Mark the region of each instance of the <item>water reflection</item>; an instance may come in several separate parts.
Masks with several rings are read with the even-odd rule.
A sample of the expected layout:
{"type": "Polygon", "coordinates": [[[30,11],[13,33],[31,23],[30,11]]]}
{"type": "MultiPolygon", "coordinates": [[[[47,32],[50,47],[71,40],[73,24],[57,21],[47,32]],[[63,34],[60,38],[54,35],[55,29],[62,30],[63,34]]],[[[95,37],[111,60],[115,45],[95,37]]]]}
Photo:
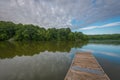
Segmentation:
{"type": "Polygon", "coordinates": [[[46,51],[44,52],[39,53],[41,54],[37,54],[33,56],[23,56],[19,57],[17,56],[12,59],[8,59],[0,60],[0,80],[63,80],[66,73],[71,63],[71,60],[68,54],[59,52],[54,52],[56,53],[46,51]]]}
{"type": "Polygon", "coordinates": [[[79,48],[83,46],[84,44],[85,43],[65,42],[0,42],[0,80],[64,80],[64,78],[68,70],[71,63],[72,59],[74,55],[74,53],[71,53],[71,49],[74,47],[75,48],[79,47],[79,48]]]}
{"type": "Polygon", "coordinates": [[[57,52],[55,51],[64,52],[70,52],[71,48],[74,47],[81,47],[85,44],[87,43],[85,42],[86,43],[81,42],[83,43],[78,42],[80,43],[70,42],[0,42],[0,57],[1,59],[8,58],[12,58],[17,55],[17,56],[28,55],[30,56],[31,54],[31,56],[35,54],[40,54],[38,53],[46,51],[57,52]]]}
{"type": "Polygon", "coordinates": [[[113,43],[106,43],[102,42],[88,43],[88,44],[81,42],[83,43],[77,42],[79,43],[71,42],[0,42],[0,80],[64,80],[64,77],[71,63],[74,53],[79,52],[85,51],[92,52],[105,71],[111,79],[112,80],[120,80],[119,71],[120,73],[120,44],[115,42],[113,43]]]}
{"type": "Polygon", "coordinates": [[[112,44],[108,43],[110,44],[106,43],[107,44],[103,43],[91,43],[87,44],[88,45],[81,47],[83,48],[74,48],[74,51],[83,52],[87,52],[85,51],[93,53],[96,58],[104,70],[110,78],[112,80],[120,80],[119,71],[120,73],[120,44],[118,43],[119,44],[115,43],[117,44],[112,43],[114,44],[110,43],[112,44]]]}
{"type": "Polygon", "coordinates": [[[120,40],[90,40],[89,43],[97,44],[101,44],[104,45],[102,44],[113,45],[120,45],[120,40]]]}

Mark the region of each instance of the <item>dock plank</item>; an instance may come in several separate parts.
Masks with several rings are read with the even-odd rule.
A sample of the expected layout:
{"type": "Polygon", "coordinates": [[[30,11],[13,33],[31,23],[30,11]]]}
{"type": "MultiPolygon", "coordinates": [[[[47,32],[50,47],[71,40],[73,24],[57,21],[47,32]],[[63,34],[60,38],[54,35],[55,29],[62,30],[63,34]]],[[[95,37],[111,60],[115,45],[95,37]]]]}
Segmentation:
{"type": "Polygon", "coordinates": [[[106,73],[104,72],[102,68],[99,64],[95,58],[91,53],[87,52],[83,52],[81,53],[77,53],[74,58],[71,65],[69,70],[64,80],[110,80],[106,73]]]}

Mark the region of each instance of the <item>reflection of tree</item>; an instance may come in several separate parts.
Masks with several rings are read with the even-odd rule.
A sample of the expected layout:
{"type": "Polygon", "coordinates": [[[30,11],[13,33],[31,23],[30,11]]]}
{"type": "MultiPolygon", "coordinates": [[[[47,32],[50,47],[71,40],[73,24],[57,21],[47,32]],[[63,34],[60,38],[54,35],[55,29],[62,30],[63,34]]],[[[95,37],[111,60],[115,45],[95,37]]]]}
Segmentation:
{"type": "Polygon", "coordinates": [[[67,42],[11,42],[13,43],[7,42],[0,42],[0,58],[11,58],[17,55],[18,56],[26,55],[30,55],[39,54],[41,52],[47,51],[52,52],[57,52],[55,51],[64,52],[68,52],[72,49],[70,48],[77,47],[81,47],[86,43],[80,42],[69,42],[65,41],[67,42]]]}
{"type": "Polygon", "coordinates": [[[99,44],[103,44],[112,45],[110,44],[115,45],[120,45],[120,41],[118,40],[90,40],[89,43],[99,44]]]}

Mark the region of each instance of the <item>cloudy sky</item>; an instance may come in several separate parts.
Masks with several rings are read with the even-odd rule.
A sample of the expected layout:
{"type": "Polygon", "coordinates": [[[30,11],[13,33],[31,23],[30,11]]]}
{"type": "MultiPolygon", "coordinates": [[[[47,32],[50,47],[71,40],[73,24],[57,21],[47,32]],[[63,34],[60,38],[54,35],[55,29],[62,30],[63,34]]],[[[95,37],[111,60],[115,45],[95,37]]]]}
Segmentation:
{"type": "Polygon", "coordinates": [[[12,21],[16,23],[20,23],[31,24],[39,25],[46,28],[51,28],[53,27],[58,28],[69,27],[73,30],[71,31],[78,31],[82,32],[86,34],[103,34],[116,33],[120,33],[120,0],[0,0],[0,21],[12,21]]]}

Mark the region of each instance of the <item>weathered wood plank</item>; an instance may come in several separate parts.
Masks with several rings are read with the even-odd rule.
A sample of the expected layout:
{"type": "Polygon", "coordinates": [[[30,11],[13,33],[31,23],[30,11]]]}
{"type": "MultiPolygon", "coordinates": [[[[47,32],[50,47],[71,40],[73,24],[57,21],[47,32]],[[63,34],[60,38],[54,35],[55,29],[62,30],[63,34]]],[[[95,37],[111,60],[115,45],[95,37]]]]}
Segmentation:
{"type": "Polygon", "coordinates": [[[94,56],[90,53],[84,52],[80,53],[77,53],[74,58],[71,65],[69,70],[64,80],[111,80],[109,78],[103,70],[102,68],[96,60],[94,56]]]}

